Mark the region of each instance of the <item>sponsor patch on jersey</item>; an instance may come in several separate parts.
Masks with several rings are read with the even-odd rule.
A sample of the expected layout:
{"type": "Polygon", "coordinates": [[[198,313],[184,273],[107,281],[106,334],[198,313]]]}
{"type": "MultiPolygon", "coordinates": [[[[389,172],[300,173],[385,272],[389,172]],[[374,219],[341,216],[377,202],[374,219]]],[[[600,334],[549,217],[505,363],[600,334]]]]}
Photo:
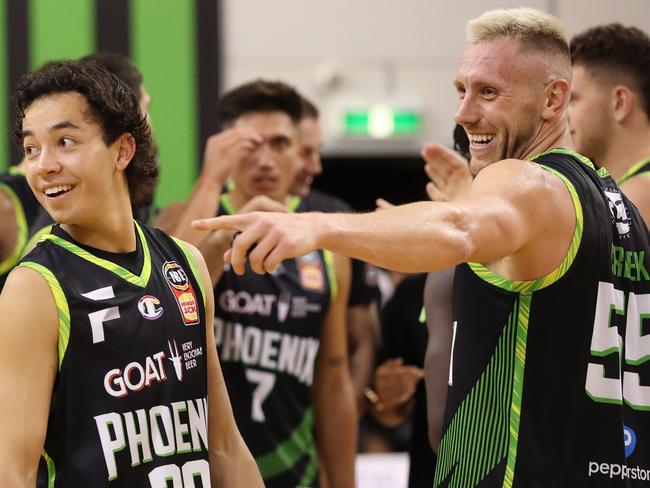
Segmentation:
{"type": "Polygon", "coordinates": [[[325,282],[322,263],[316,251],[296,259],[297,261],[301,286],[305,289],[317,291],[325,291],[325,282]]]}
{"type": "Polygon", "coordinates": [[[615,224],[618,233],[620,237],[625,237],[629,236],[632,221],[629,212],[620,192],[620,190],[616,188],[608,188],[603,191],[608,201],[608,205],[613,224],[615,224]]]}
{"type": "Polygon", "coordinates": [[[160,302],[155,296],[149,295],[144,295],[138,302],[138,309],[144,318],[150,320],[155,320],[159,318],[163,313],[163,308],[160,304],[160,302]]]}
{"type": "Polygon", "coordinates": [[[624,435],[625,457],[628,458],[634,451],[636,446],[637,438],[635,431],[631,428],[626,425],[624,427],[624,435]]]}
{"type": "Polygon", "coordinates": [[[162,272],[178,305],[183,321],[186,326],[198,324],[199,322],[198,304],[195,293],[187,275],[181,266],[173,260],[163,263],[162,272]]]}

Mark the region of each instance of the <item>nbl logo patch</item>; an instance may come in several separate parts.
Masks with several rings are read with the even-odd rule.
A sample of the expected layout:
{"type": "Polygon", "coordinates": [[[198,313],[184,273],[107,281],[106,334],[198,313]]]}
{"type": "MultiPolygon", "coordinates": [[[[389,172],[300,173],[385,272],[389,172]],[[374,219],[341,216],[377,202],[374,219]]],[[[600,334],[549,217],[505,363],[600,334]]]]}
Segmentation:
{"type": "Polygon", "coordinates": [[[187,275],[181,266],[174,261],[168,261],[163,264],[162,272],[178,305],[185,325],[187,326],[199,323],[198,305],[195,293],[187,275]]]}

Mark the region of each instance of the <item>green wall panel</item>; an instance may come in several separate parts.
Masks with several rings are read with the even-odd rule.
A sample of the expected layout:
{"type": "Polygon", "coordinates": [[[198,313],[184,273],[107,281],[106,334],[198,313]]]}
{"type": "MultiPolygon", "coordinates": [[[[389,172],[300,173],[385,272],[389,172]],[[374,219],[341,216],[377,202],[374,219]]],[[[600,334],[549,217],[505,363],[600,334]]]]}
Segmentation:
{"type": "Polygon", "coordinates": [[[77,58],[92,53],[95,49],[95,16],[94,12],[95,0],[31,0],[29,6],[29,24],[30,40],[29,44],[30,62],[30,67],[35,68],[47,61],[77,58]]]}
{"type": "Polygon", "coordinates": [[[194,1],[182,0],[131,0],[131,50],[132,58],[143,73],[144,83],[152,98],[150,112],[153,123],[153,130],[159,150],[159,161],[161,168],[161,178],[156,194],[156,203],[162,206],[187,197],[195,180],[197,164],[197,118],[196,101],[197,93],[194,1]]]}

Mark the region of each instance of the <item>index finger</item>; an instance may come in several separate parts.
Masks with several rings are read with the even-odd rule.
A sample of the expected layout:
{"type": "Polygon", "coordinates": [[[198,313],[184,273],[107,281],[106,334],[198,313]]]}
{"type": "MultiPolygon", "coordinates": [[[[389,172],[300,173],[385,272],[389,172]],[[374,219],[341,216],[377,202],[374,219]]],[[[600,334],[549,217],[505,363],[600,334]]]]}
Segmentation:
{"type": "Polygon", "coordinates": [[[194,229],[207,231],[220,230],[240,231],[244,225],[244,219],[239,215],[226,215],[228,216],[223,216],[204,219],[200,219],[192,221],[191,225],[194,229]]]}

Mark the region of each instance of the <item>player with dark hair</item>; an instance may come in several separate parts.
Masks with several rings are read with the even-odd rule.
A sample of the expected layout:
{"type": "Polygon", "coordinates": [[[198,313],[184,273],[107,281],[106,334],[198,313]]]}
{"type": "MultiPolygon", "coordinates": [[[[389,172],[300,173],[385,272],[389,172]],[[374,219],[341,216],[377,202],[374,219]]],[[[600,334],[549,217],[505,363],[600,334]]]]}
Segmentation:
{"type": "MultiPolygon", "coordinates": [[[[217,342],[238,425],[259,466],[267,486],[318,486],[318,471],[334,487],[352,486],[354,482],[354,460],[356,441],[356,417],[347,361],[345,311],[349,290],[348,259],[319,251],[303,258],[287,261],[274,275],[260,276],[249,270],[240,277],[227,266],[224,271],[223,254],[233,238],[233,232],[214,232],[198,245],[205,257],[215,286],[217,342]]],[[[221,150],[215,165],[227,168],[232,184],[219,201],[219,214],[240,214],[255,210],[293,212],[300,206],[300,198],[290,195],[288,191],[299,165],[299,140],[298,123],[301,118],[301,100],[296,91],[284,83],[259,80],[236,87],[219,100],[219,115],[226,129],[216,136],[221,150]]]]}
{"type": "Polygon", "coordinates": [[[598,165],[606,168],[626,195],[639,209],[646,222],[650,224],[650,37],[644,32],[634,27],[626,27],[619,24],[609,24],[592,28],[573,37],[570,44],[573,70],[569,111],[569,122],[576,149],[590,158],[598,165]]]}
{"type": "Polygon", "coordinates": [[[73,61],[49,64],[21,79],[16,97],[17,113],[14,136],[24,150],[27,179],[37,199],[57,223],[10,275],[0,298],[0,433],[0,486],[34,486],[39,468],[39,486],[149,486],[153,488],[189,486],[262,486],[258,471],[236,428],[215,350],[212,323],[214,306],[206,267],[198,250],[159,231],[135,224],[130,204],[148,196],[157,175],[150,130],[131,89],[96,63],[73,61]]]}

